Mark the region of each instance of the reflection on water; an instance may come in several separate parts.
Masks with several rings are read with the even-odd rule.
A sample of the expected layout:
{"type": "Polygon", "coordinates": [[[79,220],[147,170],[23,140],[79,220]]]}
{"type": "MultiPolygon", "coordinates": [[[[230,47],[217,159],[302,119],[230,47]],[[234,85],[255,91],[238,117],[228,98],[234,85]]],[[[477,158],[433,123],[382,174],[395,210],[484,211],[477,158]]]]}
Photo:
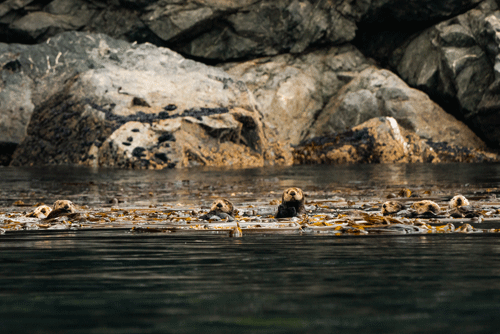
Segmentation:
{"type": "Polygon", "coordinates": [[[0,259],[2,266],[0,282],[2,333],[22,332],[27,333],[154,333],[169,332],[192,333],[304,333],[360,332],[375,333],[419,333],[423,332],[496,333],[500,320],[497,313],[500,308],[500,245],[496,236],[491,235],[404,237],[303,237],[288,235],[253,236],[237,239],[214,236],[174,236],[140,235],[116,231],[111,232],[79,231],[54,234],[43,232],[5,235],[0,245],[0,259]]]}
{"type": "MultiPolygon", "coordinates": [[[[0,333],[211,333],[360,333],[498,333],[500,301],[500,240],[497,234],[405,236],[334,237],[326,235],[247,235],[238,239],[217,235],[196,234],[180,235],[131,233],[121,230],[65,231],[20,231],[0,235],[0,333]]],[[[500,164],[480,164],[426,165],[406,165],[303,166],[240,170],[200,169],[153,171],[97,170],[65,167],[51,168],[0,169],[0,208],[10,207],[15,200],[52,203],[55,198],[68,198],[81,205],[100,206],[116,195],[134,204],[147,205],[157,202],[200,202],[210,193],[217,195],[238,193],[242,200],[248,201],[273,191],[277,194],[287,186],[299,186],[307,191],[357,188],[376,193],[389,187],[434,187],[453,190],[490,187],[497,190],[500,183],[500,164]]]]}
{"type": "Polygon", "coordinates": [[[500,179],[500,164],[380,164],[375,165],[308,166],[276,167],[238,170],[193,168],[180,170],[139,171],[108,169],[91,169],[71,167],[21,168],[0,168],[0,206],[6,206],[18,199],[31,201],[52,203],[55,198],[69,198],[77,203],[91,205],[105,203],[111,198],[118,195],[138,204],[174,201],[196,202],[201,199],[197,195],[200,191],[226,196],[233,192],[246,192],[249,199],[270,191],[281,192],[284,187],[299,186],[306,190],[314,189],[355,188],[384,188],[390,186],[461,188],[471,185],[477,187],[498,186],[500,179]]]}

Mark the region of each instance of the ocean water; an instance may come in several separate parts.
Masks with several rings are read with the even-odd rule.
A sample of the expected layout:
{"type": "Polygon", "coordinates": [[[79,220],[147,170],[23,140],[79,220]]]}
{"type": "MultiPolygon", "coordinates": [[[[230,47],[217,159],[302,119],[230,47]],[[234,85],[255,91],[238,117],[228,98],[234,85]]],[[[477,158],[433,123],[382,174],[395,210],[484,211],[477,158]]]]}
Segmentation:
{"type": "MultiPolygon", "coordinates": [[[[199,233],[181,234],[141,234],[122,229],[99,230],[25,231],[9,231],[0,236],[0,333],[424,333],[499,333],[500,324],[500,239],[498,234],[380,235],[357,236],[257,234],[237,238],[199,233]]],[[[488,192],[495,195],[500,184],[500,164],[460,164],[426,165],[406,165],[303,166],[239,170],[206,169],[155,171],[130,171],[66,167],[50,168],[0,168],[0,210],[10,210],[14,201],[48,202],[61,197],[94,207],[107,204],[110,198],[120,196],[130,205],[144,206],[166,202],[199,203],[208,192],[219,195],[233,193],[239,201],[250,202],[274,190],[278,195],[284,187],[299,186],[311,193],[338,189],[340,195],[363,192],[372,197],[402,187],[460,192],[470,195],[488,192]]]]}

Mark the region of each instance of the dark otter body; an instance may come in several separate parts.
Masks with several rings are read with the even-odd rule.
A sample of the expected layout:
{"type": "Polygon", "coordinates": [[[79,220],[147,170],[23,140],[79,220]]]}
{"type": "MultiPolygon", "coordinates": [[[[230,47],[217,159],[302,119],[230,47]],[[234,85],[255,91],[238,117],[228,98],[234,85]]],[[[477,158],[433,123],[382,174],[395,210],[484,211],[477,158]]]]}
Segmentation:
{"type": "Polygon", "coordinates": [[[305,201],[303,191],[299,188],[288,188],[283,192],[282,199],[282,203],[278,207],[277,214],[276,212],[275,218],[289,218],[294,217],[300,214],[305,214],[305,201]]]}
{"type": "Polygon", "coordinates": [[[70,214],[76,213],[76,209],[74,205],[71,201],[67,200],[58,200],[54,203],[52,211],[48,214],[48,215],[46,219],[51,219],[56,218],[62,216],[66,216],[70,214]]]}
{"type": "Polygon", "coordinates": [[[436,218],[440,212],[440,208],[438,204],[432,201],[428,200],[421,200],[423,201],[416,202],[411,205],[412,213],[412,217],[429,218],[436,218]]]}

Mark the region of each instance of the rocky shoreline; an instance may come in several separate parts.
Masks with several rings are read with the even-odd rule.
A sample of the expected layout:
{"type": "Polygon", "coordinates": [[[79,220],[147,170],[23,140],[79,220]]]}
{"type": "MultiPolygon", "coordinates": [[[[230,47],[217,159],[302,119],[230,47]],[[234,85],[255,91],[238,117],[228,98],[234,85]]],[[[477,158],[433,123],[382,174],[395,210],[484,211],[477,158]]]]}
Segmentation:
{"type": "Polygon", "coordinates": [[[16,166],[67,164],[108,167],[157,169],[202,166],[253,167],[272,165],[331,163],[489,162],[500,160],[500,109],[497,96],[500,50],[500,8],[495,0],[451,0],[437,3],[430,1],[301,1],[297,0],[199,1],[127,1],[110,4],[85,0],[21,1],[7,0],[0,5],[0,164],[16,166]]]}

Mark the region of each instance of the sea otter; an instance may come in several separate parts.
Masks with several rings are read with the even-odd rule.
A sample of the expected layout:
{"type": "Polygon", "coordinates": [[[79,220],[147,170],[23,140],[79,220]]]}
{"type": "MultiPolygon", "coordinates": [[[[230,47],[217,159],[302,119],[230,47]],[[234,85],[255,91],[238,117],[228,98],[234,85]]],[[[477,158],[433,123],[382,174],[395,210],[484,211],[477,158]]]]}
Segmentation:
{"type": "Polygon", "coordinates": [[[42,206],[39,206],[32,212],[26,215],[26,217],[27,217],[46,218],[50,213],[52,210],[49,206],[45,205],[40,205],[42,206]]]}
{"type": "Polygon", "coordinates": [[[455,195],[449,202],[449,208],[451,209],[455,209],[463,206],[467,206],[469,205],[469,201],[462,195],[455,195]]]}
{"type": "Polygon", "coordinates": [[[301,214],[305,214],[305,200],[303,192],[300,188],[287,188],[283,193],[282,197],[282,201],[278,208],[275,218],[287,218],[294,217],[301,214]]]}
{"type": "Polygon", "coordinates": [[[383,203],[382,207],[381,212],[383,215],[387,215],[394,214],[404,209],[405,207],[402,203],[394,201],[388,201],[384,203],[383,203]]]}
{"type": "Polygon", "coordinates": [[[52,210],[47,217],[47,219],[50,219],[71,214],[76,212],[76,208],[74,204],[71,201],[67,200],[58,200],[54,202],[52,210]]]}
{"type": "Polygon", "coordinates": [[[449,215],[454,218],[476,218],[482,216],[480,208],[473,207],[466,198],[462,195],[455,195],[449,202],[449,215]]]}
{"type": "Polygon", "coordinates": [[[415,202],[411,205],[411,209],[415,210],[416,215],[433,216],[439,214],[440,210],[440,208],[438,204],[432,201],[428,200],[423,200],[421,201],[415,202]]]}
{"type": "Polygon", "coordinates": [[[208,220],[215,216],[216,216],[222,219],[228,219],[228,221],[234,221],[234,216],[238,211],[234,209],[234,205],[228,200],[224,198],[219,198],[214,201],[208,213],[200,217],[200,219],[208,220]]]}

